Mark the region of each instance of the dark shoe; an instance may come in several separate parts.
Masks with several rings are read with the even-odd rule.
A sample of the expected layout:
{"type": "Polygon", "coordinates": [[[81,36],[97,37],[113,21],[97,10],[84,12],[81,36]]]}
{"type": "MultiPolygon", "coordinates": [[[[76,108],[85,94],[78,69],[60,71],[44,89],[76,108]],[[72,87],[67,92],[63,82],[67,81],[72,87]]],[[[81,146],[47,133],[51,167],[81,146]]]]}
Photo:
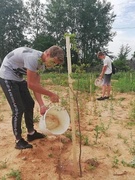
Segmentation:
{"type": "Polygon", "coordinates": [[[104,99],[109,99],[109,96],[105,96],[104,99]]]}
{"type": "Polygon", "coordinates": [[[34,134],[33,135],[29,135],[28,133],[27,138],[27,139],[29,142],[35,140],[36,139],[40,139],[45,137],[45,135],[40,133],[35,130],[34,134]]]}
{"type": "Polygon", "coordinates": [[[30,143],[29,145],[27,141],[26,141],[22,138],[16,143],[15,147],[16,149],[20,149],[33,148],[33,147],[30,143]]]}
{"type": "Polygon", "coordinates": [[[101,98],[97,98],[97,100],[105,100],[105,97],[99,97],[101,98]]]}

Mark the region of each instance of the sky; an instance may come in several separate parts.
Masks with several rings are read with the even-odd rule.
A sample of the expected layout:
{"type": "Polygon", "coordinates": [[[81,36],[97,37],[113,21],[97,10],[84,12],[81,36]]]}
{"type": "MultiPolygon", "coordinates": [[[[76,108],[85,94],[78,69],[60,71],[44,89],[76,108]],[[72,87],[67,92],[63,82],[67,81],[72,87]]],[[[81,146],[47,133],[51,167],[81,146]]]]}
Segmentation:
{"type": "Polygon", "coordinates": [[[126,46],[128,43],[128,45],[131,49],[131,51],[128,56],[129,60],[132,56],[132,55],[135,51],[135,0],[107,0],[107,2],[111,2],[111,3],[113,6],[113,11],[116,15],[115,22],[114,20],[112,31],[115,32],[116,32],[116,36],[113,38],[113,42],[110,42],[108,47],[110,52],[112,52],[114,56],[117,56],[120,51],[120,49],[122,45],[126,46]]]}

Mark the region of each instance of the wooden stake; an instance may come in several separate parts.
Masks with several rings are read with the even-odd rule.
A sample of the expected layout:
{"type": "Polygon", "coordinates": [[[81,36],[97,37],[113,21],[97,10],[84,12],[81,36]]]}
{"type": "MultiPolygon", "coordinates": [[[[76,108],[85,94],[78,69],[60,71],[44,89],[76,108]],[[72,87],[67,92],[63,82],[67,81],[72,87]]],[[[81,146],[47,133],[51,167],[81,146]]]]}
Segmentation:
{"type": "Polygon", "coordinates": [[[77,176],[77,168],[78,170],[77,166],[76,149],[76,143],[75,128],[74,113],[74,101],[73,88],[71,75],[72,71],[71,60],[71,53],[70,48],[71,50],[70,37],[68,36],[66,36],[66,45],[67,55],[68,71],[68,78],[69,88],[70,104],[70,115],[71,121],[72,131],[72,135],[73,151],[73,156],[74,174],[76,178],[77,176]]]}

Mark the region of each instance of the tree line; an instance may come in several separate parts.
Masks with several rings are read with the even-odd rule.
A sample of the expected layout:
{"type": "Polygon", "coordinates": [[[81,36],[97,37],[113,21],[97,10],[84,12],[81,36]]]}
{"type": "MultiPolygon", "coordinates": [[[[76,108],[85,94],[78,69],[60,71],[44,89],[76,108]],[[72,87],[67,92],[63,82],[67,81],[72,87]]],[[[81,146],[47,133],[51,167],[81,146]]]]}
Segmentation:
{"type": "Polygon", "coordinates": [[[40,2],[40,0],[28,0],[24,2],[23,0],[0,0],[0,37],[0,59],[2,60],[7,53],[12,50],[18,47],[23,46],[27,46],[43,51],[48,48],[52,45],[56,44],[61,46],[66,51],[64,34],[67,33],[76,34],[76,42],[78,51],[72,50],[72,58],[73,64],[78,64],[80,63],[89,64],[93,67],[97,62],[95,60],[96,56],[95,54],[101,49],[99,48],[107,47],[108,43],[113,40],[114,35],[115,37],[115,32],[112,32],[112,25],[114,21],[116,16],[113,11],[113,7],[110,2],[97,0],[49,0],[44,4],[40,2]]]}

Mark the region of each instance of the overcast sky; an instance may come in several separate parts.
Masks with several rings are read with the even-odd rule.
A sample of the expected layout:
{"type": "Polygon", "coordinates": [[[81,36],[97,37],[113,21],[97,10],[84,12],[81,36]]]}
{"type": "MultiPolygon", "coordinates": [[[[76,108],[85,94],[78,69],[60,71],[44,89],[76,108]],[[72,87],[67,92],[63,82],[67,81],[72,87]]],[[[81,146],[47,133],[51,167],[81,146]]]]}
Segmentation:
{"type": "Polygon", "coordinates": [[[108,0],[106,1],[110,1],[113,6],[114,4],[113,12],[117,15],[114,23],[113,24],[113,31],[116,31],[117,34],[116,35],[113,39],[113,42],[110,42],[109,45],[109,49],[116,57],[120,51],[120,48],[122,44],[125,46],[128,44],[130,46],[131,50],[128,57],[131,58],[131,56],[135,50],[135,0],[108,0]]]}

